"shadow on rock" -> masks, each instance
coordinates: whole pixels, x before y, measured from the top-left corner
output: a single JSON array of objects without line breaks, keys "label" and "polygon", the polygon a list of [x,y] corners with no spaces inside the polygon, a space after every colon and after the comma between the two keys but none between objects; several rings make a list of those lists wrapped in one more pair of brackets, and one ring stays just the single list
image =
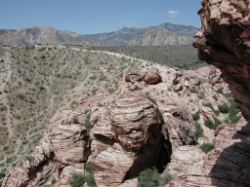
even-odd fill
[{"label": "shadow on rock", "polygon": [[[232,145],[230,145],[226,148],[222,150],[216,150],[211,154],[208,157],[208,163],[213,163],[213,159],[216,162],[212,165],[211,171],[209,174],[212,180],[212,185],[219,187],[250,187],[250,124],[244,126],[240,129],[236,131],[231,140],[230,139],[230,133],[227,141],[226,132],[224,136],[225,139],[220,140],[228,143],[232,142]],[[219,157],[216,159],[212,158],[216,156]]]}]

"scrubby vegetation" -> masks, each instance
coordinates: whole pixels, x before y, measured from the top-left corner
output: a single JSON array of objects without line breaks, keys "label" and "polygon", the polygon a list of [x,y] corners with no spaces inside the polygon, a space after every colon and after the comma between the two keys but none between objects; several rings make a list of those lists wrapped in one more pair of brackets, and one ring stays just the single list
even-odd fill
[{"label": "scrubby vegetation", "polygon": [[85,128],[89,131],[93,128],[93,126],[89,120],[90,119],[87,119],[84,124]]},{"label": "scrubby vegetation", "polygon": [[138,46],[136,47],[131,46],[127,47],[119,46],[121,47],[116,46],[94,47],[90,47],[90,49],[101,50],[105,50],[113,52],[122,53],[126,54],[126,55],[151,61],[161,64],[163,64],[172,67],[178,67],[182,69],[194,69],[207,65],[203,62],[199,61],[197,56],[197,52],[191,45],[189,46],[155,46],[147,47],[149,46],[141,47]]},{"label": "scrubby vegetation", "polygon": [[224,122],[229,124],[233,124],[238,122],[240,118],[239,113],[240,112],[238,108],[237,109],[234,103],[231,103],[231,104],[228,109],[228,115]]},{"label": "scrubby vegetation", "polygon": [[205,123],[206,126],[211,129],[217,129],[215,128],[219,125],[223,123],[218,119],[219,118],[214,117],[213,121],[210,120],[206,120]]},{"label": "scrubby vegetation", "polygon": [[192,117],[194,121],[198,121],[200,118],[200,114],[198,110],[197,112],[192,115]]},{"label": "scrubby vegetation", "polygon": [[92,168],[91,163],[88,163],[87,162],[86,167],[85,175],[75,174],[73,174],[71,179],[70,179],[69,183],[71,186],[72,187],[82,187],[84,183],[88,183],[86,184],[90,187],[94,187],[96,186],[93,175],[93,171]]},{"label": "scrubby vegetation", "polygon": [[5,176],[6,170],[5,168],[4,168],[0,170],[0,187],[1,185],[3,181],[2,181]]},{"label": "scrubby vegetation", "polygon": [[69,182],[69,183],[71,186],[72,187],[82,187],[85,182],[85,179],[83,175],[75,174],[74,173],[72,177]]},{"label": "scrubby vegetation", "polygon": [[[74,109],[78,106],[82,99],[95,95],[97,96],[101,94],[100,90],[112,93],[116,91],[122,75],[131,68],[135,69],[140,69],[145,65],[138,61],[102,53],[87,51],[82,48],[77,49],[70,47],[37,47],[31,46],[23,48],[0,48],[0,59],[4,58],[4,61],[0,63],[0,79],[1,83],[0,88],[0,161],[0,169],[4,167],[10,169],[15,166],[19,166],[30,154],[41,138],[43,130],[47,124],[47,120],[60,108],[65,108]],[[87,128],[91,128],[87,123]]]},{"label": "scrubby vegetation", "polygon": [[196,141],[198,141],[198,139],[204,136],[203,129],[202,129],[200,124],[197,122],[195,124],[196,129],[195,136]]},{"label": "scrubby vegetation", "polygon": [[148,168],[140,172],[138,179],[139,183],[139,187],[160,187],[165,185],[172,180],[172,176],[168,175],[164,176],[165,177],[160,176],[160,174],[156,168]]},{"label": "scrubby vegetation", "polygon": [[206,143],[208,144],[202,144],[200,147],[203,152],[207,154],[208,153],[216,147],[212,144]]}]

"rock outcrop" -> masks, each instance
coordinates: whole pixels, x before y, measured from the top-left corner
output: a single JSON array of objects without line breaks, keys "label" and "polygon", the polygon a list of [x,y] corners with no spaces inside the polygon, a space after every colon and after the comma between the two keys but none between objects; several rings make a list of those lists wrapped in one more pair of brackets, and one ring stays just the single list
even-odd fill
[{"label": "rock outcrop", "polygon": [[164,123],[161,115],[157,107],[146,95],[139,93],[128,93],[130,92],[119,95],[112,103],[105,113],[104,111],[97,121],[96,119],[92,130],[93,136],[93,141],[91,145],[92,153],[89,160],[93,163],[94,177],[98,186],[117,186],[127,179],[136,177],[144,168],[156,166],[160,169],[170,160],[169,155],[171,155],[171,147],[168,139],[164,139],[162,132],[162,127]]},{"label": "rock outcrop", "polygon": [[231,127],[227,126],[220,130],[215,140],[215,150],[211,151],[206,156],[199,148],[192,146],[184,146],[180,147],[173,152],[171,162],[168,166],[167,170],[165,171],[168,175],[175,176],[175,179],[169,183],[166,187],[184,187],[202,186],[215,187],[246,187],[250,186],[250,167],[249,160],[250,156],[249,141],[246,139],[250,136],[249,125],[241,122],[236,125]]},{"label": "rock outcrop", "polygon": [[244,117],[250,122],[250,81],[250,10],[250,2],[247,0],[236,1],[238,0],[202,0],[202,8],[199,13],[202,20],[202,28],[196,37],[197,39],[194,46],[198,48],[200,58],[216,66],[221,70],[223,79],[228,83],[235,97],[237,103],[241,110]]},{"label": "rock outcrop", "polygon": [[232,126],[227,126],[223,125],[218,127],[215,132],[215,140],[214,138],[215,149],[210,152],[206,155],[199,153],[196,147],[179,147],[173,153],[172,158],[167,170],[165,171],[175,176],[175,179],[169,183],[166,187],[198,186],[221,187],[246,187],[250,186],[250,156],[249,141],[250,133],[249,129],[250,113],[250,88],[249,90],[250,81],[249,77],[250,71],[250,31],[250,11],[249,13],[250,3],[248,0],[237,1],[231,0],[202,0],[202,8],[199,12],[202,20],[202,30],[197,34],[194,46],[198,48],[200,58],[216,66],[221,70],[223,79],[228,83],[235,97],[236,103],[248,123],[242,119]]},{"label": "rock outcrop", "polygon": [[[98,186],[116,187],[121,186],[127,186],[136,187],[140,181],[136,179],[144,169],[155,167],[164,174],[172,176],[173,180],[169,184],[175,186],[184,186],[190,183],[189,179],[185,180],[181,177],[201,173],[202,177],[207,176],[209,182],[203,183],[196,178],[192,183],[197,184],[212,184],[212,177],[208,177],[208,173],[214,169],[215,161],[219,158],[227,144],[223,142],[226,136],[231,137],[233,131],[223,131],[224,124],[208,127],[205,122],[219,117],[221,121],[227,118],[227,114],[218,114],[218,109],[221,104],[230,102],[226,96],[227,92],[226,85],[218,80],[219,72],[215,72],[214,79],[209,79],[210,66],[196,71],[181,71],[171,68],[165,68],[155,65],[133,73],[128,73],[120,86],[120,90],[112,95],[97,99],[94,97],[86,98],[75,111],[69,110],[60,110],[50,119],[49,124],[42,140],[35,150],[32,159],[13,171],[8,172],[1,187],[28,187],[48,185],[54,185],[58,187],[69,187],[73,177],[78,174],[85,182],[84,186],[92,186],[88,184],[87,178],[92,180]],[[212,160],[200,151],[199,144],[215,142],[218,146],[213,155]],[[223,87],[222,93],[217,92],[217,89]],[[90,175],[88,169],[91,165]],[[248,178],[248,173],[243,175]],[[243,124],[244,120],[238,123]]]},{"label": "rock outcrop", "polygon": [[52,118],[49,125],[44,137],[36,148],[30,160],[24,163],[23,167],[20,168],[11,173],[7,174],[2,184],[2,187],[13,187],[28,186],[26,187],[40,186],[55,178],[57,182],[55,185],[59,186],[68,185],[68,181],[66,178],[72,175],[67,174],[68,167],[70,167],[70,174],[79,173],[81,167],[83,172],[84,165],[90,153],[90,139],[88,135],[87,130],[83,125],[86,119],[88,111],[83,109],[78,109],[80,110],[74,111],[66,110],[57,112]]}]

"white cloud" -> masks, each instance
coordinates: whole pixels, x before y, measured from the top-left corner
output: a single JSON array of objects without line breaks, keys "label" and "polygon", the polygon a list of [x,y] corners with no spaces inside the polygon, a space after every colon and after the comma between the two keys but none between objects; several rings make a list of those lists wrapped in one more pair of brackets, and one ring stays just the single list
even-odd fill
[{"label": "white cloud", "polygon": [[168,13],[169,16],[172,17],[176,17],[180,12],[176,10],[169,10]]}]

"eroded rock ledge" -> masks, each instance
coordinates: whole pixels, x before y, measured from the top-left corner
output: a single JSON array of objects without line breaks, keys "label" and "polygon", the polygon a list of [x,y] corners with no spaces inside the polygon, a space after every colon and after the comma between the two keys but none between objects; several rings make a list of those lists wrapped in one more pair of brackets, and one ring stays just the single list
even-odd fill
[{"label": "eroded rock ledge", "polygon": [[193,45],[198,48],[200,58],[218,67],[222,72],[222,76],[226,82],[228,82],[231,89],[236,98],[236,101],[246,119],[250,122],[250,0],[202,0],[202,8],[199,12],[202,22],[202,30],[196,35],[197,40]]}]

